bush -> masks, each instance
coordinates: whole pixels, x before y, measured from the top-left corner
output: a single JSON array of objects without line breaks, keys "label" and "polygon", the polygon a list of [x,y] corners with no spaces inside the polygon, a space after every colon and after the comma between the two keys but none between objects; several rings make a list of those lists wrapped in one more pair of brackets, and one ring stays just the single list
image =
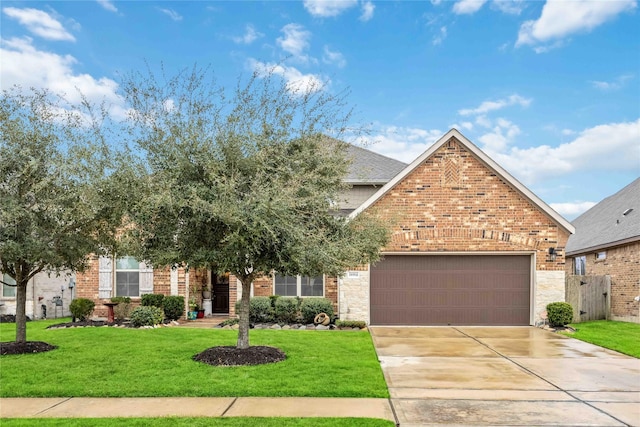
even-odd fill
[{"label": "bush", "polygon": [[164,313],[165,317],[170,320],[177,320],[183,315],[184,311],[184,296],[166,296],[162,301],[162,306]]},{"label": "bush", "polygon": [[91,300],[84,298],[75,298],[71,303],[69,307],[73,317],[78,319],[81,321],[85,321],[93,311],[96,304]]},{"label": "bush", "polygon": [[286,323],[294,323],[298,317],[299,305],[299,300],[295,297],[282,297],[275,300],[275,317],[277,322]]},{"label": "bush", "polygon": [[569,303],[563,302],[553,302],[546,306],[547,313],[550,326],[557,327],[564,326],[572,322],[573,318],[573,311],[572,307]]},{"label": "bush", "polygon": [[141,306],[132,310],[130,317],[131,323],[134,327],[149,326],[153,326],[162,323],[164,316],[163,310],[161,308],[153,306]]},{"label": "bush", "polygon": [[[258,296],[250,299],[250,312],[249,314],[250,322],[255,323],[265,323],[273,321],[273,309],[271,305],[271,301],[269,297],[264,297]],[[240,305],[241,301],[236,302],[236,313],[240,313]]]},{"label": "bush", "polygon": [[114,316],[116,320],[123,320],[129,318],[131,309],[131,297],[125,297],[119,296],[121,297],[112,297],[110,302],[118,303],[118,305],[114,307]]},{"label": "bush", "polygon": [[300,306],[300,309],[304,322],[308,324],[313,323],[315,317],[320,313],[324,313],[331,317],[332,317],[334,313],[332,303],[328,299],[324,298],[304,298]]},{"label": "bush", "polygon": [[358,328],[362,329],[362,328],[366,327],[366,322],[362,321],[348,320],[335,320],[335,325],[340,328]]},{"label": "bush", "polygon": [[145,294],[141,296],[141,305],[144,306],[150,306],[162,308],[163,306],[162,302],[165,296],[162,294]]}]

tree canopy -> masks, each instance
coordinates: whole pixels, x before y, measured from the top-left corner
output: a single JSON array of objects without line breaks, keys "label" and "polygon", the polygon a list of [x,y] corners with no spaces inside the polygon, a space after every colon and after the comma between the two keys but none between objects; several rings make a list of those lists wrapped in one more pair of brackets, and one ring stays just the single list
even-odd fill
[{"label": "tree canopy", "polygon": [[89,254],[104,252],[116,244],[116,228],[120,225],[128,188],[132,180],[121,166],[126,151],[116,154],[105,141],[102,110],[85,101],[82,105],[70,106],[61,97],[44,90],[24,90],[18,86],[2,92],[0,100],[0,205],[0,272],[14,279],[16,287],[16,342],[26,342],[26,315],[25,310],[27,282],[40,272],[78,271],[84,269]]},{"label": "tree canopy", "polygon": [[238,348],[248,348],[250,284],[255,278],[275,271],[289,275],[340,274],[351,266],[376,260],[388,237],[385,227],[373,217],[364,215],[350,221],[335,214],[336,206],[349,165],[345,143],[326,134],[340,138],[347,130],[351,112],[346,109],[346,93],[331,94],[324,86],[295,91],[272,73],[254,74],[229,94],[217,85],[208,70],[195,67],[170,78],[134,73],[123,79],[123,90],[131,108],[130,131],[140,150],[140,161],[148,171],[143,194],[132,213],[140,256],[156,265],[183,263],[191,267],[206,267],[218,272],[230,272],[243,283]]}]

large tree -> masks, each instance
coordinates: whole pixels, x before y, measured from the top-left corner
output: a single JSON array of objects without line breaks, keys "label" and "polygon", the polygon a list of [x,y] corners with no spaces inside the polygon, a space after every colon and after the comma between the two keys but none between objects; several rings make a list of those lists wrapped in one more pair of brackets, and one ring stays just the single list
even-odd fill
[{"label": "large tree", "polygon": [[389,237],[385,227],[373,217],[362,215],[351,222],[335,213],[349,164],[345,143],[325,135],[339,137],[347,131],[351,113],[345,107],[345,93],[331,94],[326,87],[287,84],[271,72],[253,75],[228,94],[216,84],[208,71],[195,67],[170,78],[156,77],[153,73],[128,75],[124,80],[123,88],[132,110],[131,131],[141,149],[142,159],[148,170],[147,194],[132,214],[141,247],[141,256],[156,265],[183,263],[190,267],[210,268],[217,272],[229,272],[238,278],[242,285],[237,348],[249,348],[249,300],[251,283],[256,277],[274,272],[290,275],[340,274],[351,266],[376,260],[380,249]]},{"label": "large tree", "polygon": [[[116,228],[120,223],[129,179],[118,166],[120,156],[114,154],[105,140],[103,108],[93,106],[85,100],[79,105],[70,105],[62,98],[44,90],[24,90],[18,86],[2,92],[0,100],[0,246],[0,278],[3,284],[16,286],[16,343],[26,343],[26,294],[28,281],[41,272],[54,273],[83,270],[90,253],[100,253],[113,246]],[[4,281],[5,275],[13,279]]]}]

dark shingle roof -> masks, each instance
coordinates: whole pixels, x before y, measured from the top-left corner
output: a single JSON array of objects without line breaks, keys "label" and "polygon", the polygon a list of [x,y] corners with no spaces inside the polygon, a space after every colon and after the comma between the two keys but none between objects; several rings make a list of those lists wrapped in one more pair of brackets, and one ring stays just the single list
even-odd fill
[{"label": "dark shingle roof", "polygon": [[405,163],[379,154],[361,147],[349,144],[347,151],[349,156],[353,162],[349,169],[349,173],[344,181],[350,184],[383,184],[389,181],[407,166]]},{"label": "dark shingle roof", "polygon": [[567,254],[576,254],[610,246],[630,240],[640,239],[640,177],[618,192],[604,199],[572,222],[576,229],[576,233],[569,237],[566,249]]}]

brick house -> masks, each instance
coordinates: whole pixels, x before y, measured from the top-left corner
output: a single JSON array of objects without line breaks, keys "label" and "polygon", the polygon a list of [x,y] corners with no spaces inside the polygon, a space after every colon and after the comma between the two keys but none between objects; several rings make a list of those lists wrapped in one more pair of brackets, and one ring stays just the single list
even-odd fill
[{"label": "brick house", "polygon": [[[528,325],[537,323],[548,302],[564,300],[564,249],[573,226],[453,128],[409,165],[354,146],[348,153],[354,160],[347,182],[352,186],[341,202],[342,214],[354,216],[365,210],[372,210],[389,222],[393,236],[390,244],[383,249],[384,259],[374,266],[359,266],[339,277],[264,277],[253,282],[252,295],[324,296],[332,301],[341,318],[359,320],[372,324],[437,325],[457,324],[478,325]],[[194,283],[201,288],[211,284],[215,300],[213,312],[227,313],[233,317],[241,286],[233,276],[218,278],[207,272],[151,271],[142,263],[133,260],[128,271],[124,261],[102,260],[95,260],[96,268],[77,280],[88,298],[98,299],[125,292],[127,272],[139,283],[136,293],[157,292],[187,296]]]},{"label": "brick house", "polygon": [[[30,279],[27,285],[26,303],[25,305],[26,315],[31,319],[36,319],[61,317],[70,315],[69,306],[73,296],[75,283],[73,276],[70,272],[53,273],[44,272],[40,272]],[[16,287],[2,284],[0,296],[0,314],[15,315],[16,311]],[[10,283],[15,284],[15,281],[6,274],[0,273],[0,277],[6,283]]]},{"label": "brick house", "polygon": [[568,240],[566,254],[569,260],[566,265],[566,274],[595,276],[608,275],[611,279],[611,320],[619,320],[640,323],[640,177],[615,194],[603,200],[573,221],[576,231]]}]

